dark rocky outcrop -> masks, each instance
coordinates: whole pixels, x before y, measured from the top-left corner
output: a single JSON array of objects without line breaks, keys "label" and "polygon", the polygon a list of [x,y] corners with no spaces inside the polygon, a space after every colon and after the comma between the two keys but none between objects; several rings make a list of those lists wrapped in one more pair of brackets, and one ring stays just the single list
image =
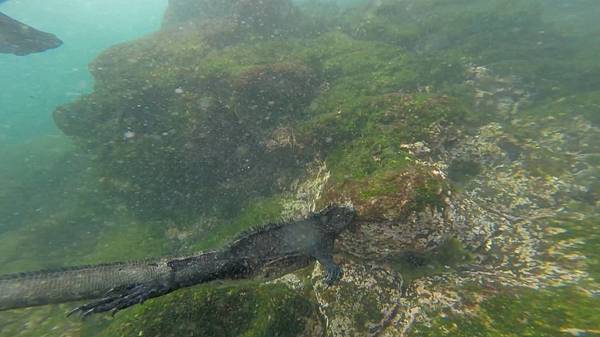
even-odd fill
[{"label": "dark rocky outcrop", "polygon": [[32,27],[18,21],[0,12],[0,53],[9,53],[21,56],[34,53],[42,52],[46,50],[56,48],[62,45],[62,41],[52,34],[38,30]]}]

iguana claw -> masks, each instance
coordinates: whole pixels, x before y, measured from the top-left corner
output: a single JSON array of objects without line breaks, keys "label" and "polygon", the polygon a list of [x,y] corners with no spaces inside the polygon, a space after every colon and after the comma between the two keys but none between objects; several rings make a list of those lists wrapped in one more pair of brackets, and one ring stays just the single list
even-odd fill
[{"label": "iguana claw", "polygon": [[326,272],[325,283],[330,286],[332,285],[342,277],[343,273],[342,269],[339,265],[333,264],[334,265],[330,265],[326,268]]},{"label": "iguana claw", "polygon": [[107,296],[94,302],[89,303],[78,307],[69,312],[67,316],[78,313],[83,317],[86,317],[92,314],[111,311],[113,316],[119,311],[128,307],[142,303],[146,300],[155,297],[163,295],[169,292],[169,288],[163,285],[157,284],[135,284],[127,287],[122,290],[112,290],[107,293]]}]

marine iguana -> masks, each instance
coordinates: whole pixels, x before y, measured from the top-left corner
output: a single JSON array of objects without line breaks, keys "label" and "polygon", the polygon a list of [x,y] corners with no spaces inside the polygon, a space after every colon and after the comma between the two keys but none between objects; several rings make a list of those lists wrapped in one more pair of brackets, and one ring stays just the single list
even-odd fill
[{"label": "marine iguana", "polygon": [[99,299],[93,302],[77,307],[68,314],[79,313],[84,317],[94,313],[112,311],[113,314],[120,310],[142,302],[148,299],[164,295],[178,289],[217,280],[256,278],[273,278],[308,265],[316,259],[326,268],[325,282],[330,285],[342,277],[341,268],[333,260],[332,253],[334,242],[337,236],[350,225],[356,214],[352,207],[331,205],[303,219],[270,225],[244,233],[224,248],[188,256],[136,262],[122,262],[25,273],[10,274],[0,277],[0,310],[41,305],[87,299]]}]

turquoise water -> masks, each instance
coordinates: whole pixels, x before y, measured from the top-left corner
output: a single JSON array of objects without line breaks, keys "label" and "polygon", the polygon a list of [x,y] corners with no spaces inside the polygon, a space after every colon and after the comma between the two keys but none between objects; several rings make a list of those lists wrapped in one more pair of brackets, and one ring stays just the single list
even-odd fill
[{"label": "turquoise water", "polygon": [[[0,337],[221,336],[225,337],[410,336],[516,337],[521,336],[600,336],[600,73],[600,7],[595,0],[260,0],[7,0],[0,3],[0,12],[62,39],[62,47],[24,56],[0,54],[0,310],[9,291],[17,292],[26,281],[13,273],[165,257],[177,267],[184,264],[171,256],[187,256],[214,249],[230,249],[227,243],[262,225],[275,222],[291,226],[329,204],[352,205],[359,214],[351,229],[336,237],[333,259],[344,270],[342,279],[327,286],[322,261],[303,267],[286,265],[291,259],[278,259],[264,269],[289,267],[290,273],[275,280],[241,280],[236,267],[222,271],[224,280],[180,289],[120,311],[115,317],[101,312],[85,319],[66,313],[85,302],[51,304],[0,311]],[[277,249],[265,235],[248,249],[262,256]],[[244,269],[247,257],[235,256],[231,265]],[[123,294],[139,285],[126,284],[112,293]],[[56,282],[41,291],[52,294],[64,282]]]},{"label": "turquoise water", "polygon": [[72,100],[81,94],[90,92],[93,86],[93,81],[86,67],[101,51],[114,44],[124,42],[159,29],[167,0],[133,1],[74,1],[67,4],[63,1],[18,0],[1,3],[0,10],[4,13],[23,22],[30,23],[40,30],[51,32],[60,37],[64,42],[63,47],[40,54],[34,54],[24,57],[0,54],[0,85],[2,89],[0,93],[1,108],[0,113],[0,141],[7,143],[22,142],[36,136],[58,133],[50,116],[55,107]]}]

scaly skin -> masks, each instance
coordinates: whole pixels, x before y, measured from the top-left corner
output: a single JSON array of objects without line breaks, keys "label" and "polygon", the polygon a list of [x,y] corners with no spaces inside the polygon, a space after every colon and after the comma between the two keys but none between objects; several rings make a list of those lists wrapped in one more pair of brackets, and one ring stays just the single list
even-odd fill
[{"label": "scaly skin", "polygon": [[316,258],[327,270],[326,282],[331,285],[342,276],[341,268],[333,261],[332,252],[335,239],[354,220],[355,212],[351,207],[330,206],[304,219],[266,226],[243,234],[225,248],[215,251],[204,252],[190,256],[150,261],[118,263],[77,267],[60,270],[5,275],[0,277],[0,310],[66,302],[85,299],[99,299],[94,302],[75,308],[70,314],[79,313],[85,316],[95,313],[111,311],[115,312],[155,297],[161,296],[178,289],[216,280],[257,278],[274,278],[308,265]]}]

